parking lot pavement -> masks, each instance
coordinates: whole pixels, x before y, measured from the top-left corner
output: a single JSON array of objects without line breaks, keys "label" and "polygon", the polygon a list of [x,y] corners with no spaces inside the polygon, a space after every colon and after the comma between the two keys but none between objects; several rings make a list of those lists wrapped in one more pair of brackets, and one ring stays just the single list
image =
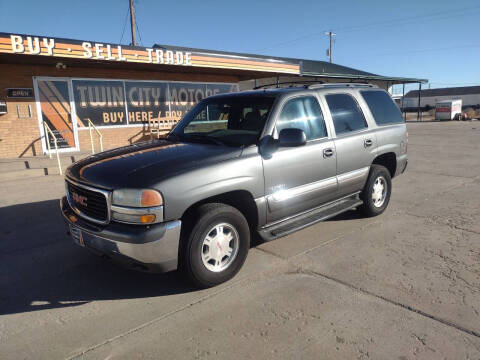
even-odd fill
[{"label": "parking lot pavement", "polygon": [[153,275],[134,272],[117,267],[78,248],[66,237],[58,210],[58,198],[64,192],[62,179],[56,176],[0,183],[0,358],[126,358],[360,358],[396,359],[480,358],[480,123],[476,122],[409,123],[409,166],[406,174],[396,179],[389,209],[380,217],[365,219],[353,211],[272,242],[258,244],[251,250],[245,266],[235,279],[216,288],[200,291],[193,289],[176,274]]}]

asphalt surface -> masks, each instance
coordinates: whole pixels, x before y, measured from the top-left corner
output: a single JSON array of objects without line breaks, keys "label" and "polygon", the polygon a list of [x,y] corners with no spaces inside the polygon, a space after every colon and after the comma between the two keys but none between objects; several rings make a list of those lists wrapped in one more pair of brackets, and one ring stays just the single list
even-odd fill
[{"label": "asphalt surface", "polygon": [[480,122],[409,123],[409,166],[406,173],[394,180],[392,197],[388,210],[377,218],[363,218],[353,211],[269,243],[256,242],[241,272],[231,281],[215,288],[197,291],[175,273],[152,275],[126,270],[93,255],[72,243],[65,233],[58,208],[58,199],[64,191],[62,177],[55,176],[0,182],[0,359],[132,359],[136,358],[247,359],[330,359],[480,359]]}]

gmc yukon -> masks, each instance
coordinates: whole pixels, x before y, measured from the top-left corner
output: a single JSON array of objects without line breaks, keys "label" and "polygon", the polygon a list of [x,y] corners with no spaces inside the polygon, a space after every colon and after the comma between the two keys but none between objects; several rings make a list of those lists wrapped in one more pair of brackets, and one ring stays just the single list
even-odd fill
[{"label": "gmc yukon", "polygon": [[258,234],[265,240],[272,240],[354,208],[369,216],[380,215],[388,205],[392,189],[392,178],[404,172],[407,165],[407,130],[399,110],[387,92],[374,86],[365,84],[318,84],[302,87],[249,91],[209,97],[196,104],[165,138],[115,149],[90,156],[70,166],[66,174],[66,196],[61,201],[62,213],[75,242],[94,252],[120,261],[138,270],[166,272],[180,268],[199,287],[213,286],[232,278],[243,265],[250,247],[251,234]]}]

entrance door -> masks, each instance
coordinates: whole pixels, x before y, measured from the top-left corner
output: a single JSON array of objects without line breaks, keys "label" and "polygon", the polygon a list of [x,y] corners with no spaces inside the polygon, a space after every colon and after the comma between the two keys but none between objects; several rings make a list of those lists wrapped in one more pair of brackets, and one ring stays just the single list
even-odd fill
[{"label": "entrance door", "polygon": [[[36,83],[37,87],[36,91],[37,95],[37,100],[41,113],[39,117],[40,127],[40,133],[45,135],[42,139],[44,152],[48,152],[48,148],[45,140],[47,137],[44,128],[44,123],[51,129],[57,141],[57,145],[60,151],[67,151],[78,150],[76,131],[76,125],[73,121],[69,88],[69,84],[67,80],[49,79],[38,79]],[[51,151],[55,151],[55,147],[54,140],[49,133],[48,136]]]}]

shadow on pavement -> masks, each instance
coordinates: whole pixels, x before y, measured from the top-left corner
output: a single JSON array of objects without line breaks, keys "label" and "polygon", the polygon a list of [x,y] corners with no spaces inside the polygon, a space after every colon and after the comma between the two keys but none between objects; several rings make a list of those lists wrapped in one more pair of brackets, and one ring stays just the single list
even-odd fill
[{"label": "shadow on pavement", "polygon": [[325,221],[343,221],[350,220],[365,219],[365,216],[361,211],[357,210],[349,210],[334,217],[327,220]]},{"label": "shadow on pavement", "polygon": [[[111,300],[162,296],[190,292],[196,290],[176,272],[164,274],[148,274],[124,268],[108,260],[99,257],[75,244],[67,234],[57,200],[39,202],[8,206],[0,208],[0,314],[12,314],[47,309],[75,306],[98,300]],[[349,211],[328,221],[340,221],[358,219],[362,217],[358,211]],[[255,247],[264,241],[257,235],[252,235],[251,246]]]},{"label": "shadow on pavement", "polygon": [[0,314],[9,314],[80,305],[95,300],[107,300],[137,298],[168,295],[196,291],[175,272],[164,274],[147,274],[123,268],[95,255],[90,252],[75,245],[66,233],[57,200],[9,206],[0,208]]}]

